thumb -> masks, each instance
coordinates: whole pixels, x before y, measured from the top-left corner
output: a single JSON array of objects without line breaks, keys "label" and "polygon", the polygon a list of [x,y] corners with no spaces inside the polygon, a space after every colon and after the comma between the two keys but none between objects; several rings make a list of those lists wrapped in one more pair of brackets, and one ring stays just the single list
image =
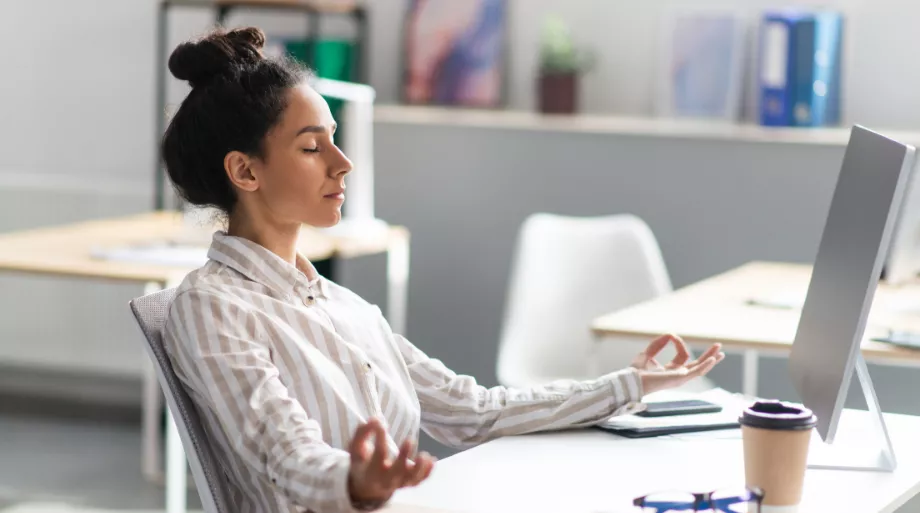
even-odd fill
[{"label": "thumb", "polygon": [[365,463],[369,458],[367,444],[373,431],[373,424],[369,423],[365,423],[358,427],[352,440],[349,446],[349,452],[353,463]]},{"label": "thumb", "polygon": [[644,368],[649,362],[652,358],[648,354],[647,352],[643,351],[636,355],[633,361],[633,366],[640,366]]}]

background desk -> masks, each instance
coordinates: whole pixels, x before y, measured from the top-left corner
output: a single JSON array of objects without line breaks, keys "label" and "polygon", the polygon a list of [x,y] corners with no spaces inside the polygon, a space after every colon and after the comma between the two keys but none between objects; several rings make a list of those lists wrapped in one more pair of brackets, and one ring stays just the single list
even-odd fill
[{"label": "background desk", "polygon": [[[690,344],[701,347],[716,342],[721,343],[726,351],[744,352],[744,394],[757,396],[757,353],[786,354],[791,349],[801,312],[800,308],[786,309],[747,304],[749,300],[798,294],[803,300],[810,281],[811,267],[797,264],[762,262],[753,262],[730,271],[677,290],[672,293],[596,319],[591,327],[599,341],[617,339],[646,341],[663,333],[676,333]],[[920,367],[920,350],[905,349],[883,343],[873,342],[870,338],[886,334],[888,329],[920,331],[920,284],[892,287],[881,283],[876,293],[861,350],[868,363]]]},{"label": "background desk", "polygon": [[[181,215],[175,212],[154,212],[135,216],[87,222],[0,235],[0,272],[14,272],[130,282],[145,286],[145,294],[176,285],[193,269],[140,262],[104,260],[93,256],[95,251],[138,244],[184,239],[190,235]],[[395,332],[403,332],[405,327],[409,254],[409,233],[403,227],[391,227],[385,235],[377,239],[337,237],[320,230],[305,227],[301,233],[299,250],[309,260],[323,260],[335,257],[348,258],[387,252],[388,257],[387,272],[388,294],[387,317]],[[161,395],[151,363],[144,354],[145,368],[143,402],[143,471],[152,480],[161,480],[160,447],[160,429]],[[131,298],[125,298],[125,308],[115,315],[128,315],[127,301]],[[142,351],[140,339],[132,342]]]},{"label": "background desk", "polygon": [[[416,488],[401,490],[394,496],[394,503],[473,513],[617,513],[637,511],[629,505],[634,497],[660,490],[708,491],[717,488],[744,485],[743,454],[739,431],[719,432],[723,438],[696,435],[685,438],[668,437],[630,440],[594,429],[500,439],[447,458],[437,464],[430,478]],[[895,510],[920,491],[920,444],[916,435],[920,430],[920,417],[888,414],[885,419],[897,453],[899,468],[893,473],[817,470],[807,470],[803,500],[798,513],[829,513],[836,512],[887,513]],[[863,412],[847,410],[842,422],[870,420]],[[735,438],[724,438],[725,433],[735,433]]]}]

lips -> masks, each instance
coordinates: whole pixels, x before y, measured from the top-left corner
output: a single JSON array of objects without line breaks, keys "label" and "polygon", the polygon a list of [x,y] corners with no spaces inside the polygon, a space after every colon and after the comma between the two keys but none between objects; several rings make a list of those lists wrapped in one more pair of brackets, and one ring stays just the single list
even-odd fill
[{"label": "lips", "polygon": [[343,189],[325,195],[324,197],[330,199],[344,199],[344,189]]}]

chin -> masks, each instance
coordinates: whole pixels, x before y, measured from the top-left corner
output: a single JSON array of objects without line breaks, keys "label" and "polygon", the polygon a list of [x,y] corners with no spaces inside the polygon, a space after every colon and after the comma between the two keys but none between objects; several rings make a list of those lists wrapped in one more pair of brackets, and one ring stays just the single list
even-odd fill
[{"label": "chin", "polygon": [[318,219],[315,219],[308,223],[306,223],[317,228],[330,228],[340,223],[342,216],[338,211],[335,215]]}]

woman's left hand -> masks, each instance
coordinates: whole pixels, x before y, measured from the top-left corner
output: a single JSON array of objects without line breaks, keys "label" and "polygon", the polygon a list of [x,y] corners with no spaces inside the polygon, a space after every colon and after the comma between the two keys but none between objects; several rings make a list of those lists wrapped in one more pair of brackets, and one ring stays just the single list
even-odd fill
[{"label": "woman's left hand", "polygon": [[[720,344],[714,344],[697,359],[689,362],[690,354],[686,343],[677,335],[668,334],[657,338],[648,344],[646,349],[637,356],[631,366],[639,370],[644,393],[648,394],[660,390],[677,387],[697,377],[705,375],[718,363],[724,358]],[[655,357],[667,346],[672,343],[675,345],[676,354],[672,361],[665,365],[660,364]]]}]

